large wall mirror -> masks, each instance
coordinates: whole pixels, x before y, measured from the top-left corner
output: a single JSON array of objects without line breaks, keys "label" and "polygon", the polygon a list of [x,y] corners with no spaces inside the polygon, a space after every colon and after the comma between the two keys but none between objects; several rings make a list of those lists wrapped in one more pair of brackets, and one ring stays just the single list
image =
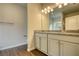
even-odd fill
[{"label": "large wall mirror", "polygon": [[62,24],[63,14],[61,10],[57,9],[56,10],[50,13],[49,14],[49,30],[60,30],[58,31],[62,30]]},{"label": "large wall mirror", "polygon": [[60,30],[58,31],[62,30],[61,31],[74,32],[79,32],[79,4],[78,3],[74,4],[75,3],[72,3],[68,4],[68,5],[61,8],[55,8],[54,11],[49,13],[49,30]]},{"label": "large wall mirror", "polygon": [[79,12],[75,12],[75,13],[68,14],[65,18],[65,31],[72,32],[79,32]]}]

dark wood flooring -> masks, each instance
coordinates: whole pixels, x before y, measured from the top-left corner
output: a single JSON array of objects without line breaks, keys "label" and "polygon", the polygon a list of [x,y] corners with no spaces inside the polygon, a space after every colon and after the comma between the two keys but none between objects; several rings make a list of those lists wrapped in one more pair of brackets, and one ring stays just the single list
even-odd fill
[{"label": "dark wood flooring", "polygon": [[31,50],[31,54],[34,56],[47,56],[47,55],[36,49],[32,51]]},{"label": "dark wood flooring", "polygon": [[27,51],[25,46],[22,47],[21,45],[20,47],[12,48],[0,51],[0,56],[48,56],[38,50],[36,49],[30,52]]},{"label": "dark wood flooring", "polygon": [[12,50],[8,50],[0,51],[0,56],[31,56],[31,53],[27,52],[27,50],[20,50],[10,49]]}]

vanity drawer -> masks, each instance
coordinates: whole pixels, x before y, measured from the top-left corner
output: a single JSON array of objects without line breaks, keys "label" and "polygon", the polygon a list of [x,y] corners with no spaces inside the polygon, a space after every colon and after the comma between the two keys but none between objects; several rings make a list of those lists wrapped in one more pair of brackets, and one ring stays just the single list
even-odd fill
[{"label": "vanity drawer", "polygon": [[66,41],[75,43],[79,43],[79,37],[71,36],[64,35],[60,35],[48,34],[48,39],[53,39]]},{"label": "vanity drawer", "polygon": [[62,36],[58,35],[48,34],[48,39],[56,39],[61,40]]},{"label": "vanity drawer", "polygon": [[42,33],[42,37],[47,37],[47,34]]},{"label": "vanity drawer", "polygon": [[35,36],[43,37],[47,37],[47,34],[43,33],[35,33]]},{"label": "vanity drawer", "polygon": [[37,33],[35,33],[35,36],[41,36],[43,34]]}]

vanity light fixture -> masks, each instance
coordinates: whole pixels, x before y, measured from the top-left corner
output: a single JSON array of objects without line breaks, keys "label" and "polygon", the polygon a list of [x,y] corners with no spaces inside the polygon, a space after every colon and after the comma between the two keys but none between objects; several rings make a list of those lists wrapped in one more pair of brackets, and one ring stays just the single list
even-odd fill
[{"label": "vanity light fixture", "polygon": [[48,5],[47,9],[51,9]]},{"label": "vanity light fixture", "polygon": [[44,10],[46,11],[48,9],[45,8]]},{"label": "vanity light fixture", "polygon": [[42,10],[42,14],[44,11],[45,10]]},{"label": "vanity light fixture", "polygon": [[[49,6],[45,8],[42,10],[42,13],[46,14],[54,11],[52,7]],[[68,3],[56,3],[56,6],[53,8],[59,7],[57,8],[62,8],[64,6],[68,5]]]},{"label": "vanity light fixture", "polygon": [[51,12],[55,10],[51,9]]},{"label": "vanity light fixture", "polygon": [[47,14],[47,12],[44,13]]},{"label": "vanity light fixture", "polygon": [[62,8],[62,7],[61,3],[58,7],[58,8]]},{"label": "vanity light fixture", "polygon": [[52,12],[53,10],[53,8],[50,8],[48,5],[48,7],[43,9],[41,12],[46,14]]},{"label": "vanity light fixture", "polygon": [[48,10],[48,13],[50,13],[50,10]]}]

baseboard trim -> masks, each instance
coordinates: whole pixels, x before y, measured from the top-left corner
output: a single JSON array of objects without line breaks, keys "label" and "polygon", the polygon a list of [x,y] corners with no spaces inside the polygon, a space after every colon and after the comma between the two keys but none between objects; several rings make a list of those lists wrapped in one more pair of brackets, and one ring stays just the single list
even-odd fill
[{"label": "baseboard trim", "polygon": [[23,43],[22,43],[15,45],[10,46],[2,48],[0,50],[4,50],[16,47],[23,45],[24,45],[28,44],[25,42]]},{"label": "baseboard trim", "polygon": [[27,51],[30,52],[36,48],[31,48],[30,50],[28,47]]}]

